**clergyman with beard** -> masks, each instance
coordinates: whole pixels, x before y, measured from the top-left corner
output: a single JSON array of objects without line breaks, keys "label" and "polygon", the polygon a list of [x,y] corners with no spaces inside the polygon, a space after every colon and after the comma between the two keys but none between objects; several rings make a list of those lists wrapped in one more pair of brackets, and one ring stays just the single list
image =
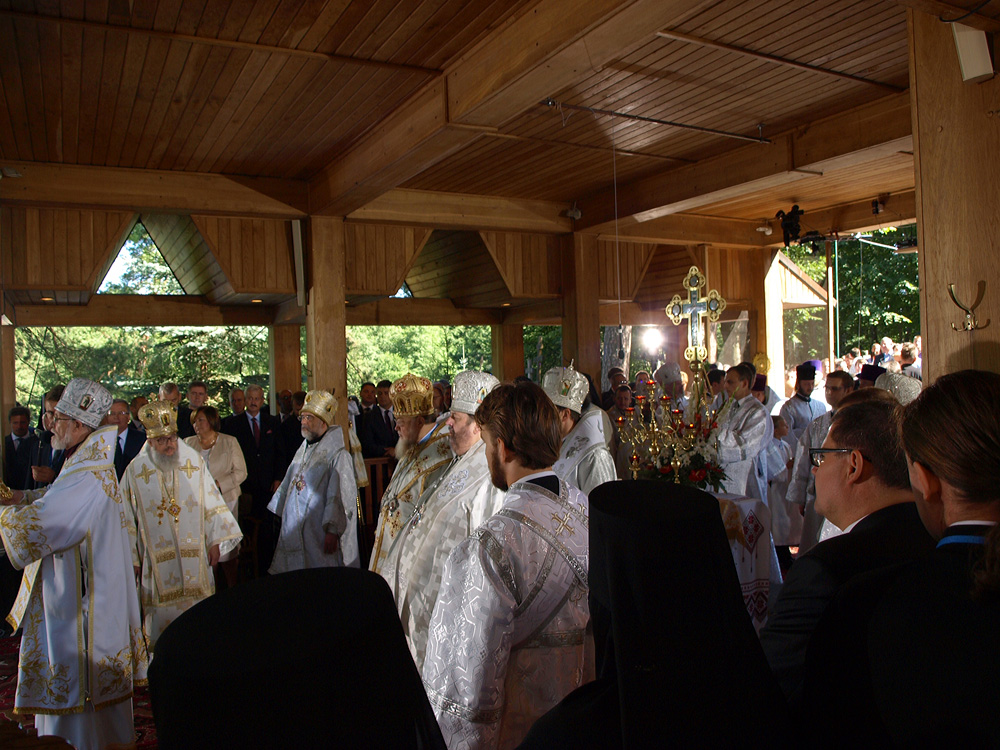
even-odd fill
[{"label": "clergyman with beard", "polygon": [[219,557],[235,548],[243,538],[237,522],[226,505],[199,451],[177,440],[177,410],[168,401],[153,401],[140,408],[139,417],[146,429],[147,441],[125,472],[120,482],[132,545],[133,564],[140,579],[140,598],[144,614],[143,626],[150,654],[154,651],[156,639],[174,618],[215,591],[212,567],[218,564]]},{"label": "clergyman with beard", "polygon": [[452,550],[444,567],[440,591],[432,616],[422,675],[428,696],[448,747],[480,748],[513,747],[521,742],[534,721],[580,685],[593,679],[593,668],[584,651],[588,621],[589,500],[584,493],[558,478],[552,467],[560,455],[561,419],[556,407],[540,386],[528,382],[497,387],[483,399],[474,416],[481,433],[493,485],[506,492],[501,509]]},{"label": "clergyman with beard", "polygon": [[347,566],[358,567],[357,518],[358,489],[351,454],[346,448],[342,427],[333,424],[338,408],[338,401],[331,393],[321,390],[313,390],[307,393],[298,417],[303,442],[299,446],[282,482],[269,503],[268,510],[281,517],[281,531],[269,572],[275,574],[306,568]]}]

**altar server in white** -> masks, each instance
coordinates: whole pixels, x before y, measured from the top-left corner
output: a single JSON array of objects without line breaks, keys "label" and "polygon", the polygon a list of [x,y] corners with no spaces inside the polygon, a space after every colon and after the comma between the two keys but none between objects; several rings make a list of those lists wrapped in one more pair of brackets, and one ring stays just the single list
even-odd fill
[{"label": "altar server in white", "polygon": [[131,699],[134,685],[145,683],[147,656],[142,630],[123,502],[118,489],[114,461],[118,427],[97,428],[113,402],[111,394],[98,383],[76,377],[67,385],[55,408],[52,447],[65,451],[66,460],[56,480],[43,490],[6,492],[0,512],[0,535],[5,553],[15,567],[25,569],[20,591],[8,619],[13,628],[23,627],[14,715],[34,714],[37,734],[60,736],[82,750],[104,748],[112,744],[135,746]]},{"label": "altar server in white", "polygon": [[562,442],[561,451],[553,469],[559,477],[586,494],[601,483],[617,480],[615,465],[605,439],[602,422],[604,412],[600,409],[583,409],[589,390],[589,385],[586,378],[574,369],[572,362],[568,367],[555,367],[545,373],[542,384],[543,389],[558,409]]},{"label": "altar server in white", "polygon": [[750,389],[755,374],[747,364],[740,364],[728,369],[725,379],[725,389],[729,396],[719,425],[718,440],[718,457],[726,476],[721,489],[727,493],[743,496],[747,493],[748,483],[758,455],[765,447],[765,441],[773,429],[768,415],[763,405],[751,395]]},{"label": "altar server in white", "polygon": [[808,425],[827,411],[827,404],[812,396],[815,384],[818,362],[810,361],[796,366],[796,378],[795,393],[781,405],[780,414],[785,420],[789,427],[789,434],[785,440],[793,446],[805,431]]},{"label": "altar server in white", "polygon": [[133,564],[140,570],[140,595],[144,616],[144,628],[149,651],[153,654],[158,636],[180,614],[215,591],[212,567],[218,564],[220,556],[234,549],[243,537],[237,522],[227,506],[199,451],[178,440],[176,407],[166,401],[152,401],[139,409],[139,417],[146,428],[147,442],[122,476],[121,487],[132,545]]},{"label": "altar server in white", "polygon": [[339,402],[330,392],[313,389],[307,393],[299,415],[300,428],[303,439],[280,485],[268,505],[268,510],[281,517],[281,531],[269,572],[273,574],[306,568],[343,566],[358,567],[360,563],[357,535],[357,514],[358,488],[352,456],[345,444],[342,428],[334,424]]},{"label": "altar server in white", "polygon": [[418,669],[423,665],[431,616],[440,590],[442,573],[450,552],[502,506],[504,494],[490,482],[485,446],[474,415],[482,400],[500,383],[492,374],[466,370],[457,375],[453,387],[453,401],[447,421],[450,441],[454,457],[443,474],[434,481],[417,501],[415,510],[399,533],[382,570],[393,592],[408,644]]},{"label": "altar server in white", "polygon": [[440,594],[432,617],[423,675],[424,685],[449,748],[516,748],[536,719],[593,676],[593,665],[586,660],[584,643],[589,615],[588,597],[589,513],[587,496],[558,478],[551,468],[559,452],[559,413],[537,384],[501,385],[486,397],[476,414],[486,448],[492,483],[507,492],[501,510],[452,551],[445,566]]}]

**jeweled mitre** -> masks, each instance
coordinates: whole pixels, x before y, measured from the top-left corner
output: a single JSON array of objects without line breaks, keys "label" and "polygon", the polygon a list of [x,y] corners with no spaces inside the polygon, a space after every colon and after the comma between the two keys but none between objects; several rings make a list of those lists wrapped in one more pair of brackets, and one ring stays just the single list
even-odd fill
[{"label": "jeweled mitre", "polygon": [[542,388],[555,404],[560,407],[567,408],[577,413],[581,413],[583,403],[589,391],[589,383],[582,373],[577,372],[572,363],[567,367],[555,367],[546,372],[542,381]]},{"label": "jeweled mitre", "polygon": [[395,381],[390,388],[390,395],[393,405],[393,412],[396,418],[404,417],[427,416],[434,413],[433,400],[433,386],[429,379],[409,373],[403,377]]}]

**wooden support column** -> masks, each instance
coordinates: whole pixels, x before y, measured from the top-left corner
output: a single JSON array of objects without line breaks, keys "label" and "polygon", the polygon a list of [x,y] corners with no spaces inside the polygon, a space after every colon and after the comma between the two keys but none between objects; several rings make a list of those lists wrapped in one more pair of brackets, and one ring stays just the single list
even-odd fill
[{"label": "wooden support column", "polygon": [[[11,325],[1,325],[0,330],[0,412],[0,427],[3,435],[9,434],[10,430],[7,416],[8,412],[16,403],[15,378],[15,327]],[[38,415],[36,408],[32,415],[32,420],[37,420]],[[34,405],[28,404],[30,409]]]},{"label": "wooden support column", "polygon": [[276,325],[269,327],[269,350],[270,394],[273,410],[277,405],[277,394],[286,388],[294,393],[302,388],[301,363],[300,326],[296,325]]},{"label": "wooden support column", "polygon": [[310,219],[308,250],[310,265],[307,313],[307,336],[309,387],[335,391],[339,404],[337,423],[347,430],[346,339],[345,278],[345,241],[343,219],[315,216]]},{"label": "wooden support column", "polygon": [[[1000,373],[1000,255],[997,242],[996,196],[1000,194],[1000,132],[996,102],[1000,101],[1000,77],[980,83],[963,83],[951,28],[931,15],[911,10],[908,14],[911,91],[917,206],[923,373],[924,383],[931,383],[940,375],[971,367]],[[987,282],[985,297],[975,313],[981,325],[991,319],[989,327],[971,332],[952,330],[952,324],[962,325],[965,315],[950,299],[947,286],[954,284],[957,298],[967,305],[975,301],[980,280]]]},{"label": "wooden support column", "polygon": [[562,343],[564,366],[573,360],[578,371],[584,372],[599,381],[601,362],[601,349],[599,307],[599,280],[597,270],[598,241],[596,236],[577,234],[563,236],[561,243],[563,296]]},{"label": "wooden support column", "polygon": [[521,324],[509,324],[491,325],[493,374],[502,382],[512,382],[514,378],[525,374],[525,365],[523,328]]},{"label": "wooden support column", "polygon": [[839,353],[835,349],[836,334],[835,327],[835,314],[834,307],[837,301],[834,295],[834,289],[832,247],[832,243],[828,240],[825,244],[826,254],[826,277],[827,303],[826,307],[828,343],[827,350],[827,355],[829,359],[829,368],[828,372],[833,370],[835,360]]}]

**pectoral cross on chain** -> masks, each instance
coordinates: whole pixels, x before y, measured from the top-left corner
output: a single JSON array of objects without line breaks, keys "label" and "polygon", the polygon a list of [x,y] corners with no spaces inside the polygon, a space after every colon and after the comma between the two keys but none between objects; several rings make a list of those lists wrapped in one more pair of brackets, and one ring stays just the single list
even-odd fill
[{"label": "pectoral cross on chain", "polygon": [[703,328],[703,319],[707,317],[710,322],[716,322],[726,307],[726,300],[722,298],[716,290],[711,290],[707,296],[701,296],[701,291],[707,283],[707,279],[697,266],[692,266],[683,282],[687,295],[687,302],[679,295],[675,295],[665,309],[665,313],[675,325],[680,325],[683,319],[688,321],[688,344],[684,356],[690,363],[703,362],[708,358],[705,332]]},{"label": "pectoral cross on chain", "polygon": [[184,471],[188,479],[190,479],[193,473],[199,470],[196,466],[192,465],[190,459],[188,459],[185,465],[178,467],[178,471]]}]

